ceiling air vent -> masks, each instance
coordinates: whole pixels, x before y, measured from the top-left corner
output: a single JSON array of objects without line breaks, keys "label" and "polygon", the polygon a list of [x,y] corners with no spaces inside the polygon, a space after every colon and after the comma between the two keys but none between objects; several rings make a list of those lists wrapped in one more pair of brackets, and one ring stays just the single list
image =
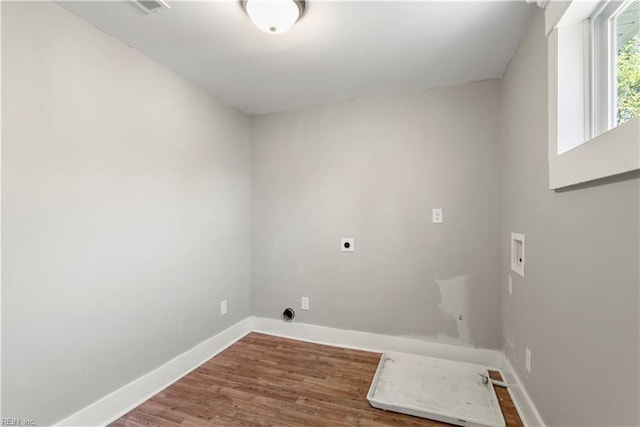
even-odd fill
[{"label": "ceiling air vent", "polygon": [[162,9],[170,9],[170,7],[165,1],[159,0],[132,0],[139,8],[150,14],[157,12]]}]

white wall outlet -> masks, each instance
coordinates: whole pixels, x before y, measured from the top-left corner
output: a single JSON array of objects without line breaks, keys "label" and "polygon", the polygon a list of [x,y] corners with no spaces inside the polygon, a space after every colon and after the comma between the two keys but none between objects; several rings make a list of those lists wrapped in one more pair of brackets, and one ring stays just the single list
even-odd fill
[{"label": "white wall outlet", "polygon": [[349,252],[353,252],[355,248],[355,239],[353,238],[341,238],[341,251]]},{"label": "white wall outlet", "polygon": [[511,233],[511,270],[523,277],[525,276],[525,235],[516,233]]},{"label": "white wall outlet", "polygon": [[438,223],[443,223],[443,212],[442,208],[434,208],[436,209],[432,209],[432,222],[437,224]]},{"label": "white wall outlet", "polygon": [[227,312],[227,300],[222,300],[221,303],[220,307],[221,315],[225,315]]},{"label": "white wall outlet", "polygon": [[309,298],[307,297],[302,297],[301,300],[301,309],[304,310],[309,310]]},{"label": "white wall outlet", "polygon": [[511,295],[512,295],[513,287],[513,280],[511,275],[509,275],[508,278],[508,294]]},{"label": "white wall outlet", "polygon": [[526,348],[525,349],[525,367],[528,373],[530,374],[531,372],[531,352],[528,347]]}]

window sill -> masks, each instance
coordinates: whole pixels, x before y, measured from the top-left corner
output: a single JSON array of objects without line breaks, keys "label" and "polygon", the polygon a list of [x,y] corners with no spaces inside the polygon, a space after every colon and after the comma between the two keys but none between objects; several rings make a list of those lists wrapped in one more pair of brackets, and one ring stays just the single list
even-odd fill
[{"label": "window sill", "polygon": [[640,117],[637,117],[586,142],[560,155],[557,155],[557,145],[552,143],[549,147],[549,189],[557,189],[615,175],[640,169]]}]

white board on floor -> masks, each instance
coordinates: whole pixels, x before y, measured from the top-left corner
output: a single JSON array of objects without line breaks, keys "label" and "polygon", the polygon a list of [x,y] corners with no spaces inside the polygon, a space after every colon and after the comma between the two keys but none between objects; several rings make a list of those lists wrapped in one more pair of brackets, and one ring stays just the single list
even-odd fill
[{"label": "white board on floor", "polygon": [[388,351],[383,353],[367,397],[371,405],[376,408],[398,412],[462,426],[493,427],[504,427],[505,423],[493,385],[488,379],[488,372],[486,367],[478,365],[428,357]]}]

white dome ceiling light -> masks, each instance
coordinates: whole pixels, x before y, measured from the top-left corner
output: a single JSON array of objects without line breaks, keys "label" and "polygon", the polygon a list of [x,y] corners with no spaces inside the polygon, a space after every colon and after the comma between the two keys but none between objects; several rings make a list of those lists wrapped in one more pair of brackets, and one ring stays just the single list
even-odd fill
[{"label": "white dome ceiling light", "polygon": [[263,31],[274,34],[282,33],[288,31],[293,25],[304,13],[306,9],[306,0],[240,0],[245,11],[255,25]]}]

